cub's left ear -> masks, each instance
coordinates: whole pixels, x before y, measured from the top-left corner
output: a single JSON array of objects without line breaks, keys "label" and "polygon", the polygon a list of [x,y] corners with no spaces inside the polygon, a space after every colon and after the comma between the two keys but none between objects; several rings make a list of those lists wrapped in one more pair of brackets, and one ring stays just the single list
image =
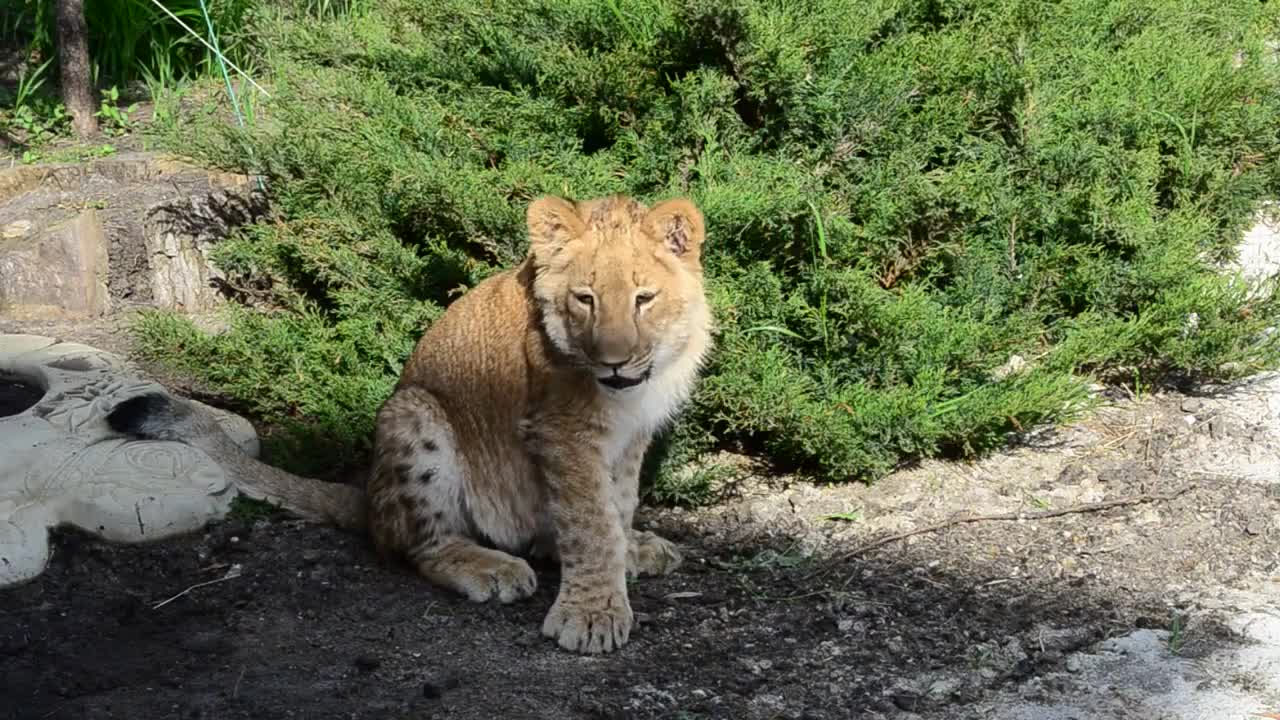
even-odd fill
[{"label": "cub's left ear", "polygon": [[673,254],[684,259],[698,259],[705,234],[703,215],[691,201],[681,198],[661,202],[652,208],[644,219],[647,230],[654,238],[662,242]]}]

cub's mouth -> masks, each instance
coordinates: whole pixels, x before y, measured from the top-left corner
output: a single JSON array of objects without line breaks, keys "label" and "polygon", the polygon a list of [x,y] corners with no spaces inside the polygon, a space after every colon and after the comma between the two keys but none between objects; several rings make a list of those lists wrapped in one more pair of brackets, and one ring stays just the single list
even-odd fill
[{"label": "cub's mouth", "polygon": [[650,378],[650,369],[646,369],[643,373],[635,377],[627,377],[616,373],[607,377],[597,377],[598,382],[608,388],[616,390],[627,389],[641,384]]}]

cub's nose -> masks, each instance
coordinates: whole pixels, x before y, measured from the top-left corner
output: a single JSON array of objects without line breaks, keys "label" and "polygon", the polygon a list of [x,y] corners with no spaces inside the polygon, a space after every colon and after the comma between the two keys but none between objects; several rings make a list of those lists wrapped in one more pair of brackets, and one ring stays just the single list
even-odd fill
[{"label": "cub's nose", "polygon": [[609,368],[615,371],[623,367],[632,360],[633,354],[628,347],[609,347],[601,343],[596,346],[592,354],[594,362],[600,366]]}]

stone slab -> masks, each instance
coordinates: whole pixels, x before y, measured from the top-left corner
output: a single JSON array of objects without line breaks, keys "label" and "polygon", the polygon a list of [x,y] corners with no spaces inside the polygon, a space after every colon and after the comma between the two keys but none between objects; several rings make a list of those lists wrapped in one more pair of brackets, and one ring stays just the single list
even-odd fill
[{"label": "stone slab", "polygon": [[[112,541],[135,542],[155,540],[195,530],[225,515],[236,492],[223,470],[202,451],[178,442],[144,440],[121,436],[109,428],[104,418],[120,401],[148,392],[168,392],[119,357],[88,346],[32,335],[0,335],[0,378],[17,378],[44,391],[38,402],[15,415],[0,417],[0,587],[29,580],[42,572],[49,558],[48,532],[52,528],[69,525]],[[258,454],[258,439],[251,425],[239,416],[210,408],[229,435],[250,454]]]}]

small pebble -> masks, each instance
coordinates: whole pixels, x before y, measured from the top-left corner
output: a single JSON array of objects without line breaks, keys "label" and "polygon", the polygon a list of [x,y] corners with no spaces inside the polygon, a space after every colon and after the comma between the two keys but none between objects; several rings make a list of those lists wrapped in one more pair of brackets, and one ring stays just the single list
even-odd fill
[{"label": "small pebble", "polygon": [[381,660],[371,655],[359,655],[354,659],[353,663],[358,670],[362,672],[372,672],[381,666]]},{"label": "small pebble", "polygon": [[432,700],[440,698],[445,691],[455,689],[459,687],[460,683],[457,678],[451,675],[447,675],[443,679],[439,678],[433,681],[431,680],[424,682],[423,687],[422,694],[425,699]]}]

